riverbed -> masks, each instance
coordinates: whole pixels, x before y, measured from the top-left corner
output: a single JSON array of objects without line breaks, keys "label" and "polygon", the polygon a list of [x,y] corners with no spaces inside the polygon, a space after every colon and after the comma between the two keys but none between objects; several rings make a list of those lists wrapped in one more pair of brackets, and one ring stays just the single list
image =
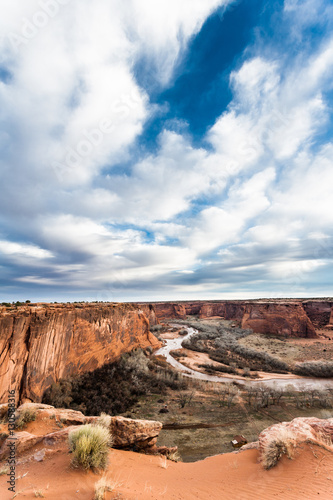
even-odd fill
[{"label": "riverbed", "polygon": [[259,384],[263,384],[268,387],[284,389],[288,386],[292,385],[297,390],[304,390],[316,389],[321,390],[327,387],[333,387],[333,380],[330,378],[322,378],[302,377],[294,375],[281,375],[270,373],[264,376],[265,378],[250,380],[245,380],[241,377],[233,376],[226,377],[210,375],[191,369],[181,363],[171,356],[170,351],[181,349],[183,340],[187,339],[199,332],[195,328],[183,325],[173,324],[169,326],[186,329],[188,333],[185,335],[179,335],[178,337],[164,340],[164,346],[154,353],[157,355],[164,356],[167,362],[182,373],[186,377],[217,383],[231,383],[236,382],[245,386],[255,386]]}]

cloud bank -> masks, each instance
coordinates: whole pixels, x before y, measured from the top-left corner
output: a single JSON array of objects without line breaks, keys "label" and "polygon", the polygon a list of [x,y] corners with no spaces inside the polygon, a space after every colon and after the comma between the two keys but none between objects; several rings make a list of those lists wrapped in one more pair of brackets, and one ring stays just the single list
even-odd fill
[{"label": "cloud bank", "polygon": [[[197,143],[177,116],[170,122],[168,102],[157,96],[177,84],[175,74],[184,71],[191,45],[210,16],[220,16],[220,30],[224,30],[224,14],[238,7],[238,3],[219,0],[165,1],[133,0],[128,2],[106,1],[47,0],[18,2],[7,5],[0,22],[0,173],[0,253],[1,293],[3,301],[13,298],[112,300],[143,300],[271,296],[300,296],[331,295],[333,217],[331,190],[333,179],[332,108],[333,40],[330,29],[333,13],[329,2],[310,0],[306,3],[288,0],[269,19],[274,34],[254,38],[235,59],[224,77],[232,96],[230,101]],[[163,125],[152,146],[141,147],[147,124],[158,116]],[[310,29],[320,26],[321,32],[310,45],[304,42]]]}]

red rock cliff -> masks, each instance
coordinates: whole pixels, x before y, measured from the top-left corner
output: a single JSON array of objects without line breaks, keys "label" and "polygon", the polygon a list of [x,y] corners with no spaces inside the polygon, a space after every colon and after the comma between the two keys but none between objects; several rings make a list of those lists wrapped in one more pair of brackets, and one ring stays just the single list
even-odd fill
[{"label": "red rock cliff", "polygon": [[185,304],[181,303],[176,303],[165,302],[161,303],[156,303],[152,304],[154,308],[156,316],[159,321],[162,321],[166,319],[174,319],[172,318],[186,319],[187,314],[191,314],[191,312],[187,312]]},{"label": "red rock cliff", "polygon": [[93,370],[108,362],[112,362],[122,354],[136,347],[159,346],[157,340],[149,331],[149,322],[140,305],[126,304],[87,304],[79,306],[51,305],[32,307],[21,307],[16,310],[0,312],[0,402],[6,402],[8,388],[16,390],[17,398],[21,401],[27,398],[35,402],[40,402],[44,392],[54,381]]},{"label": "red rock cliff", "polygon": [[314,327],[303,308],[302,304],[298,302],[278,303],[270,303],[247,304],[245,310],[242,320],[242,328],[249,328],[258,333],[279,335],[291,337],[300,337],[317,338],[316,331]]},{"label": "red rock cliff", "polygon": [[315,327],[322,328],[330,324],[330,319],[332,315],[333,318],[333,302],[328,300],[308,300],[303,302],[303,306],[306,313],[309,318]]},{"label": "red rock cliff", "polygon": [[[228,320],[235,320],[240,322],[243,328],[250,328],[259,333],[279,335],[294,337],[303,337],[316,338],[317,336],[315,328],[305,309],[301,300],[275,300],[232,301],[206,301],[182,302],[178,304],[170,303],[154,303],[157,319],[162,320],[169,318],[179,318],[183,319],[188,315],[197,315],[202,319],[216,316],[224,318]],[[307,305],[307,309],[315,321],[316,325],[323,324],[327,324],[330,320],[330,306],[315,300]]]}]

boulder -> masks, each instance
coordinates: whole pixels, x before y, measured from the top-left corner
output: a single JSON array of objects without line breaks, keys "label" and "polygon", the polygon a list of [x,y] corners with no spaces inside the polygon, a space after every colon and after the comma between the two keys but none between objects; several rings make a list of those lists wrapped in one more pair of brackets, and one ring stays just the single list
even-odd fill
[{"label": "boulder", "polygon": [[21,432],[15,432],[15,441],[14,441],[8,437],[4,442],[0,450],[0,461],[5,459],[9,455],[10,449],[9,445],[15,442],[15,447],[16,447],[15,452],[16,456],[26,451],[37,444],[43,440],[43,436],[37,436],[32,434],[28,432],[23,431]]},{"label": "boulder", "polygon": [[140,450],[147,449],[154,446],[157,442],[157,438],[162,428],[162,423],[157,421],[141,420],[136,420],[118,416],[112,418],[110,427],[110,431],[113,437],[113,446],[118,448],[135,449]]},{"label": "boulder", "polygon": [[[15,436],[16,456],[18,456],[34,447],[37,444],[41,442],[46,446],[54,446],[67,441],[69,432],[80,427],[78,426],[70,426],[61,430],[51,433],[44,435],[37,436],[28,432],[24,431],[20,432],[15,432]],[[9,453],[9,444],[14,442],[8,437],[1,447],[0,452],[0,461],[8,457]]]},{"label": "boulder", "polygon": [[19,406],[16,412],[18,416],[23,410],[30,410],[36,412],[37,416],[43,418],[54,418],[61,421],[62,423],[70,425],[81,424],[86,423],[86,418],[82,412],[69,409],[58,409],[52,406],[38,403],[24,403],[23,405]]}]

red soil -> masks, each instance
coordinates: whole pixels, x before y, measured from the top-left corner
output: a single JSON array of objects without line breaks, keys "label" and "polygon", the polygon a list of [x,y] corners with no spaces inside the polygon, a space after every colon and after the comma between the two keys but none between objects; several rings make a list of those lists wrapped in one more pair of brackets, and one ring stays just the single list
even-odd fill
[{"label": "red soil", "polygon": [[[246,500],[266,500],[276,498],[280,500],[309,499],[319,498],[327,500],[333,498],[333,454],[315,445],[301,445],[295,460],[289,460],[285,457],[271,470],[265,471],[258,462],[258,450],[248,450],[238,454],[233,453],[211,457],[197,463],[177,463],[166,461],[164,457],[143,455],[131,452],[110,450],[110,464],[105,476],[114,487],[114,491],[106,494],[105,499],[143,500],[162,499],[211,500],[231,499]],[[69,452],[64,448],[46,455],[44,462],[36,462],[31,456],[19,459],[24,462],[17,467],[17,498],[36,498],[36,492],[40,491],[48,500],[92,500],[94,495],[94,485],[102,475],[71,468]],[[6,476],[0,476],[0,499],[5,500],[12,498],[13,494],[7,491]]]}]

